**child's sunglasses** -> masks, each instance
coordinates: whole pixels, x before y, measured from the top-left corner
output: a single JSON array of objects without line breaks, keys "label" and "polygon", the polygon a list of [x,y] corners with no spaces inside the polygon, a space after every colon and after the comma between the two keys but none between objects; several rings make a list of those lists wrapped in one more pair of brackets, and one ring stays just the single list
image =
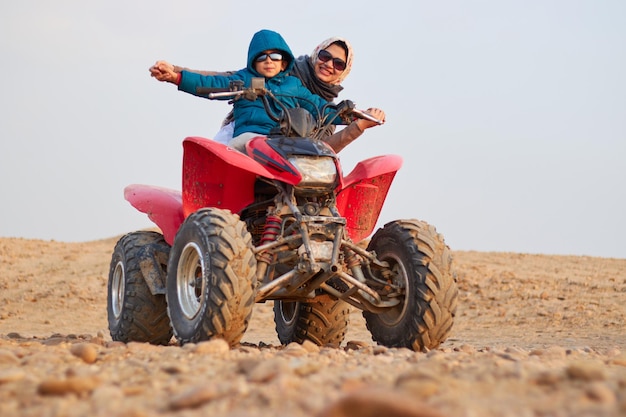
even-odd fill
[{"label": "child's sunglasses", "polygon": [[257,62],[261,62],[265,61],[268,57],[273,61],[279,61],[283,60],[283,56],[282,54],[277,52],[269,53],[270,54],[265,53],[260,55],[254,60]]},{"label": "child's sunglasses", "polygon": [[341,71],[345,70],[346,66],[346,62],[339,58],[335,58],[326,50],[323,49],[318,52],[318,58],[320,61],[325,63],[331,60],[332,60],[333,66],[335,70]]}]

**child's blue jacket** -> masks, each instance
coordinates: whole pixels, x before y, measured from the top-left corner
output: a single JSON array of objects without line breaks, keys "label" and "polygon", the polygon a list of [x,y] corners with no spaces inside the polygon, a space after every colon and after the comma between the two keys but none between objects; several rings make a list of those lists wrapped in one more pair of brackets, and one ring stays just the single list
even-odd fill
[{"label": "child's blue jacket", "polygon": [[[274,77],[265,79],[265,86],[283,103],[288,107],[303,107],[310,111],[315,119],[319,118],[322,106],[329,102],[309,91],[301,82],[299,78],[288,75],[294,64],[294,57],[289,47],[280,34],[269,30],[261,30],[254,35],[250,43],[248,52],[247,67],[229,76],[208,76],[186,71],[182,71],[178,90],[195,95],[197,87],[228,88],[231,80],[243,80],[245,88],[249,86],[253,77],[262,77],[254,68],[254,59],[263,52],[269,50],[277,50],[282,52],[289,60],[287,68]],[[234,137],[246,132],[257,133],[267,135],[272,128],[276,127],[277,123],[269,118],[260,99],[253,101],[239,99],[234,102],[233,112],[235,123]],[[326,114],[332,114],[334,110],[327,110]],[[333,124],[341,124],[340,119]]]}]

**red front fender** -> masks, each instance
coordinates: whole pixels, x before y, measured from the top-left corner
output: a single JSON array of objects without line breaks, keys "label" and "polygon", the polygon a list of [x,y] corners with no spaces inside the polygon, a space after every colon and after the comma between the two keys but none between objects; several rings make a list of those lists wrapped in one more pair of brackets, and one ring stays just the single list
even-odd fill
[{"label": "red front fender", "polygon": [[254,183],[257,175],[269,178],[274,178],[263,166],[242,153],[215,141],[197,137],[188,137],[183,142],[184,153],[183,160],[183,169],[182,192],[161,187],[134,184],[125,188],[124,196],[138,211],[145,213],[160,228],[167,243],[171,245],[180,226],[188,215],[204,207],[217,207],[231,210],[233,213],[237,213],[254,201]]},{"label": "red front fender", "polygon": [[238,213],[254,201],[254,184],[257,177],[274,178],[275,176],[259,163],[246,155],[234,149],[212,140],[196,137],[187,137],[182,144],[184,148],[182,193],[185,217],[202,207],[215,207],[229,210],[234,213]]},{"label": "red front fender", "polygon": [[347,233],[354,242],[362,241],[371,234],[376,224],[389,189],[395,175],[402,165],[402,157],[395,155],[387,155],[372,158],[359,162],[349,175],[344,178],[343,187],[338,193],[337,200],[337,206],[341,215],[347,219]]}]

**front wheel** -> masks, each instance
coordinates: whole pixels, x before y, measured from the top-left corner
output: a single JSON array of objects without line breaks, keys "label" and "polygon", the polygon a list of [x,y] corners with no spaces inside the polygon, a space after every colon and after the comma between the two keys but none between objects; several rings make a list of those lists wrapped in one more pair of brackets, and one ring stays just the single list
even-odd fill
[{"label": "front wheel", "polygon": [[301,343],[308,340],[320,346],[326,346],[339,347],[344,339],[349,322],[350,307],[345,301],[333,299],[327,295],[322,295],[312,302],[307,303],[276,300],[274,304],[274,319],[279,340],[284,345],[294,342]]},{"label": "front wheel", "polygon": [[378,259],[389,264],[389,270],[373,270],[373,274],[380,280],[389,280],[403,289],[403,295],[400,304],[381,313],[364,312],[363,315],[374,340],[380,344],[390,347],[404,347],[419,351],[436,348],[448,337],[452,327],[457,306],[458,289],[452,269],[452,258],[450,250],[433,226],[418,220],[403,220],[389,223],[375,233],[368,246],[368,251],[375,251]]},{"label": "front wheel", "polygon": [[238,216],[226,210],[210,208],[200,210],[190,215],[180,227],[170,253],[166,290],[168,312],[176,338],[181,344],[219,338],[223,338],[232,346],[236,345],[241,339],[248,326],[255,300],[256,274],[256,261],[253,251],[251,236]]},{"label": "front wheel", "polygon": [[[129,342],[146,342],[159,345],[167,345],[172,337],[172,332],[166,310],[166,302],[164,294],[152,294],[142,273],[140,265],[143,251],[150,246],[155,246],[167,251],[169,247],[161,234],[154,232],[142,231],[127,234],[117,242],[111,260],[107,290],[107,309],[109,328],[111,336],[114,341]],[[159,265],[165,271],[166,265]]]}]

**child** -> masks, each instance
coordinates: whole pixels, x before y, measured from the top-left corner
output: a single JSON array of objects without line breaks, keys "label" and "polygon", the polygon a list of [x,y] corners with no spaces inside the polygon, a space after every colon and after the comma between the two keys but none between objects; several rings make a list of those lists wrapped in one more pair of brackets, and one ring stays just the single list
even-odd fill
[{"label": "child", "polygon": [[[288,75],[294,64],[294,57],[289,47],[280,34],[269,30],[262,30],[254,34],[249,46],[248,52],[247,67],[230,75],[204,75],[184,70],[176,74],[166,62],[159,70],[164,74],[159,79],[177,84],[179,90],[195,95],[197,87],[227,88],[232,80],[242,80],[245,87],[249,87],[252,77],[264,77],[267,89],[277,96],[288,107],[295,107],[299,106],[308,109],[315,118],[327,101],[309,91],[302,83],[299,78]],[[251,101],[244,99],[234,101],[233,111],[236,122],[233,140],[229,141],[229,146],[243,152],[247,141],[260,134],[267,135],[277,124],[267,114],[260,100]],[[341,123],[340,119],[336,119],[335,124]]]}]

